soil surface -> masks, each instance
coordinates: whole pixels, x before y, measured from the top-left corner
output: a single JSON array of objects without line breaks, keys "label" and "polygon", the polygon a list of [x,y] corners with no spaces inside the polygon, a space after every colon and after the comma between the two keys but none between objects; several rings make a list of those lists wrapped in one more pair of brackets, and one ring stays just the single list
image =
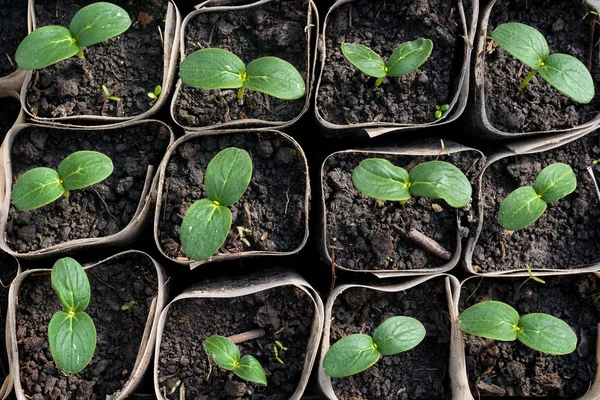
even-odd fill
[{"label": "soil surface", "polygon": [[[91,286],[91,300],[87,312],[94,322],[97,333],[97,346],[90,364],[78,374],[65,376],[57,368],[52,359],[47,337],[47,326],[53,314],[63,308],[51,286],[50,275],[30,277],[21,285],[16,315],[21,384],[26,396],[33,400],[52,398],[103,399],[120,390],[129,378],[137,358],[152,301],[157,294],[158,280],[154,266],[149,258],[138,254],[121,257],[87,271]],[[122,306],[132,300],[136,302],[129,310],[121,310]]]},{"label": "soil surface", "polygon": [[[360,0],[338,7],[329,17],[326,34],[326,59],[317,100],[320,114],[329,122],[342,125],[372,122],[389,122],[405,124],[419,124],[435,121],[436,105],[450,104],[456,92],[463,61],[462,25],[455,0],[424,0],[414,1],[392,0]],[[340,47],[342,43],[357,43],[365,45],[387,60],[400,44],[415,40],[420,37],[429,38],[433,41],[433,50],[430,57],[418,70],[400,77],[387,77],[379,87],[374,86],[375,78],[367,76],[352,65],[343,55]]]},{"label": "soil surface", "polygon": [[14,141],[11,162],[14,182],[27,171],[36,167],[47,167],[56,169],[64,158],[76,151],[91,150],[102,152],[112,159],[115,170],[106,180],[86,188],[72,191],[68,200],[62,197],[50,204],[31,211],[19,211],[11,202],[5,234],[8,245],[15,251],[25,253],[46,248],[75,239],[104,237],[119,232],[129,224],[138,207],[149,166],[153,166],[155,173],[170,141],[169,131],[162,124],[146,123],[140,125],[108,131],[65,131],[31,127],[21,132]]},{"label": "soil surface", "polygon": [[391,293],[362,288],[349,288],[337,297],[333,305],[330,343],[335,343],[340,339],[351,334],[361,333],[372,335],[379,324],[394,316],[407,316],[415,318],[423,324],[427,333],[425,339],[416,347],[409,351],[392,356],[384,356],[373,366],[361,373],[345,378],[336,378],[331,380],[336,395],[340,400],[407,399],[451,399],[451,393],[448,368],[450,349],[450,321],[444,279],[435,278],[408,290]]},{"label": "soil surface", "polygon": [[[159,31],[164,32],[163,18],[166,14],[167,2],[159,0],[151,0],[142,2],[131,0],[116,0],[112,2],[126,10],[132,21],[132,26],[123,34],[107,41],[84,49],[85,59],[80,59],[75,56],[33,73],[27,94],[27,103],[33,116],[48,118],[82,115],[125,117],[138,115],[150,109],[148,93],[153,91],[156,86],[163,84],[163,45]],[[74,14],[82,7],[95,2],[94,0],[76,0],[74,1],[52,1],[38,2],[35,7],[37,26],[54,25],[68,26]],[[107,99],[102,89],[102,85],[106,86],[110,94],[120,98],[118,102]]]},{"label": "soil surface", "polygon": [[[305,29],[307,22],[307,2],[300,0],[280,0],[258,7],[236,11],[202,13],[193,18],[185,30],[186,55],[201,49],[212,47],[228,50],[236,55],[246,64],[260,57],[275,56],[291,63],[300,73],[306,81],[308,69],[307,39]],[[219,90],[208,90],[196,89],[182,84],[175,103],[173,114],[176,121],[182,125],[192,127],[213,125],[234,120],[255,119],[267,121],[289,121],[295,118],[301,113],[306,101],[305,97],[295,100],[281,100],[262,93],[246,90],[242,106],[237,99],[237,89]]]},{"label": "soil surface", "polygon": [[[587,105],[577,103],[566,96],[561,94],[537,74],[523,90],[518,87],[531,69],[499,47],[488,38],[487,42],[484,68],[486,112],[489,120],[494,127],[505,132],[530,132],[548,130],[566,129],[585,123],[597,115],[600,104],[597,96]],[[587,65],[593,61],[593,66],[590,70],[598,70],[597,48],[592,52],[590,40],[591,27],[597,17],[591,15],[582,20],[591,7],[580,0],[566,0],[558,2],[546,0],[511,1],[501,0],[496,3],[491,14],[487,37],[500,24],[510,22],[520,22],[538,29],[547,40],[551,53],[564,53],[575,57]],[[600,75],[593,73],[595,87],[600,87]],[[594,44],[598,38],[593,38]]]},{"label": "soil surface", "polygon": [[597,323],[600,317],[600,303],[595,301],[600,290],[600,279],[592,274],[579,274],[557,277],[543,277],[545,285],[530,280],[519,288],[526,278],[516,278],[502,279],[496,278],[470,279],[464,286],[460,294],[460,312],[477,303],[490,300],[503,301],[515,308],[521,316],[538,312],[550,314],[567,322],[574,330],[578,338],[577,350],[568,355],[554,356],[535,351],[518,342],[500,342],[464,334],[465,349],[469,383],[473,394],[477,399],[477,389],[474,383],[479,380],[478,388],[482,398],[497,396],[509,396],[517,398],[533,397],[574,399],[584,395],[588,390],[596,370],[596,351]]},{"label": "soil surface", "polygon": [[[232,227],[224,244],[218,254],[237,253],[244,251],[272,251],[287,252],[298,248],[302,243],[305,233],[305,224],[307,209],[304,203],[307,186],[306,166],[299,151],[290,141],[272,133],[257,133],[253,132],[201,137],[195,138],[179,146],[172,155],[166,170],[165,183],[163,188],[162,217],[159,223],[159,237],[162,249],[171,258],[185,258],[180,242],[180,226],[187,209],[196,201],[206,197],[203,183],[204,173],[209,162],[217,153],[228,147],[236,147],[248,151],[253,163],[253,172],[252,179],[245,193],[239,201],[230,207],[232,214]],[[243,243],[238,235],[237,226],[251,229],[252,233],[245,233],[245,238],[249,241],[250,247]]]},{"label": "soil surface", "polygon": [[[170,393],[177,381],[181,381],[181,387],[185,387],[185,399],[204,400],[248,400],[253,399],[288,400],[299,384],[303,368],[315,310],[314,303],[306,293],[294,286],[284,286],[241,297],[215,299],[187,299],[178,301],[171,306],[166,321],[160,349],[158,372],[159,386],[167,399],[180,400],[180,389]],[[247,382],[211,362],[202,347],[203,340],[213,335],[230,336],[256,329],[264,329],[265,336],[238,344],[241,354],[255,356],[263,367],[267,378],[267,387]],[[273,348],[278,340],[287,349],[278,352],[283,364],[276,361]]]},{"label": "soil surface", "polygon": [[[403,206],[398,202],[385,201],[382,207],[376,205],[375,200],[359,192],[352,183],[352,172],[365,158],[384,158],[408,171],[422,162],[435,160],[436,156],[424,157],[370,153],[342,153],[327,159],[325,164],[322,178],[326,211],[326,241],[328,251],[334,248],[336,265],[354,270],[407,270],[439,267],[447,262],[405,239],[405,234],[412,228],[435,240],[448,251],[452,253],[456,250],[457,220],[456,210],[448,205],[445,201],[418,197],[411,198]],[[478,153],[472,151],[441,155],[440,160],[452,163],[467,175],[473,186],[473,193],[477,193],[477,179],[483,167],[483,161]],[[471,220],[473,216],[470,206],[460,211],[462,216]],[[470,230],[465,226],[460,226],[461,237],[466,237]]]},{"label": "soil surface", "polygon": [[17,67],[14,56],[17,48],[20,43],[28,34],[27,16],[28,4],[28,0],[0,0],[0,19],[2,23],[0,27],[0,77],[4,77],[16,71]]},{"label": "soil surface", "polygon": [[[10,286],[10,284],[17,275],[18,264],[15,258],[3,252],[0,252],[0,317],[5,320],[8,308],[8,297]],[[1,378],[0,384],[10,373],[6,346],[1,346],[0,351],[0,362]],[[5,334],[6,324],[2,323],[0,326],[0,343],[5,343]]]},{"label": "soil surface", "polygon": [[7,133],[14,124],[18,117],[21,110],[21,105],[19,101],[11,97],[0,98],[0,139],[3,141]]},{"label": "soil surface", "polygon": [[[589,135],[557,149],[538,154],[510,157],[494,163],[484,172],[482,189],[483,213],[483,229],[474,250],[473,259],[474,269],[479,272],[488,272],[502,270],[524,269],[526,263],[532,268],[570,269],[584,266],[600,261],[600,227],[597,222],[600,218],[599,198],[591,176],[587,169],[591,165],[597,180],[600,176],[600,166],[592,166],[592,160],[600,158],[600,137],[596,135]],[[536,222],[521,230],[508,234],[498,223],[498,211],[503,200],[514,190],[522,186],[533,186],[536,177],[543,168],[557,162],[566,163],[572,167],[577,177],[577,187],[574,192],[554,203],[550,204],[544,213]]]}]

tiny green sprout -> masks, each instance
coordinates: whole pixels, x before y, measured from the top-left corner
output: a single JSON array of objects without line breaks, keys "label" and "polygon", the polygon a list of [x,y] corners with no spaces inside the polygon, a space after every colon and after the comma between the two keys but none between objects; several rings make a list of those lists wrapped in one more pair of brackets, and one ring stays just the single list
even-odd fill
[{"label": "tiny green sprout", "polygon": [[249,229],[242,226],[237,226],[236,229],[238,233],[238,235],[240,239],[245,245],[249,247],[250,245],[249,241],[245,238],[245,233],[249,233],[253,232]]},{"label": "tiny green sprout", "polygon": [[387,256],[386,259],[389,263],[392,263],[393,262],[393,258],[391,256]]},{"label": "tiny green sprout", "polygon": [[203,347],[205,351],[215,362],[219,366],[227,370],[232,372],[239,377],[247,381],[261,384],[267,386],[266,376],[263,368],[259,361],[254,357],[246,354],[242,358],[238,347],[229,339],[222,336],[215,335],[208,338],[203,342]]},{"label": "tiny green sprout", "polygon": [[277,346],[273,346],[273,350],[274,352],[275,358],[280,364],[284,364],[284,362],[279,356],[279,352],[277,348]]},{"label": "tiny green sprout", "polygon": [[208,48],[192,53],[183,60],[180,67],[180,77],[182,82],[192,87],[208,90],[217,89],[239,89],[237,99],[241,100],[246,89],[261,92],[274,97],[286,100],[295,100],[305,95],[305,84],[302,77],[295,67],[286,61],[276,57],[263,57],[252,61],[246,66],[242,60],[231,52],[217,48]]},{"label": "tiny green sprout", "polygon": [[517,339],[527,346],[537,351],[548,354],[559,355],[569,354],[576,349],[577,337],[575,333],[567,323],[556,317],[542,313],[533,313],[520,317],[518,312],[508,304],[497,301],[485,301],[474,305],[463,311],[459,318],[459,327],[468,334],[501,341],[513,341]]},{"label": "tiny green sprout", "polygon": [[112,96],[109,91],[107,87],[103,84],[102,87],[103,92],[105,96],[108,100],[112,100],[116,102],[120,102],[120,98],[115,96]]},{"label": "tiny green sprout", "polygon": [[252,162],[248,153],[244,150],[232,147],[221,151],[210,161],[206,169],[204,181],[206,194],[208,198],[199,200],[192,204],[184,216],[180,231],[182,248],[185,254],[192,259],[200,261],[210,258],[223,244],[231,228],[232,220],[232,214],[229,207],[238,201],[246,191],[252,176]]},{"label": "tiny green sprout", "polygon": [[592,164],[595,165],[599,163],[600,163],[600,159],[596,159],[592,161]]},{"label": "tiny green sprout", "polygon": [[149,103],[150,106],[154,105],[158,99],[161,93],[162,88],[161,87],[160,85],[157,85],[152,92],[147,93],[148,97],[149,97],[152,99]]},{"label": "tiny green sprout", "polygon": [[576,190],[577,182],[575,174],[569,165],[562,163],[555,163],[544,168],[537,177],[533,187],[527,186],[520,187],[509,194],[503,202],[500,207],[498,215],[498,222],[503,228],[509,231],[514,231],[522,229],[533,223],[543,214],[547,207],[547,204],[552,203],[566,196]]},{"label": "tiny green sprout", "polygon": [[394,316],[386,320],[376,328],[373,336],[362,334],[355,334],[344,337],[331,346],[323,360],[324,373],[333,378],[339,378],[353,375],[362,372],[376,363],[382,355],[392,355],[407,351],[417,346],[425,337],[426,331],[422,323],[413,318],[404,316]]},{"label": "tiny green sprout", "polygon": [[78,151],[65,158],[59,165],[57,171],[50,168],[43,167],[35,168],[24,173],[15,184],[12,191],[12,198],[14,206],[23,211],[35,209],[51,203],[62,196],[68,199],[71,190],[80,189],[90,186],[103,180],[113,173],[113,163],[109,157],[101,153],[93,151]]},{"label": "tiny green sprout", "polygon": [[85,311],[89,305],[91,291],[90,284],[85,271],[76,260],[68,257],[57,260],[51,271],[51,284],[65,310],[54,313],[48,326],[48,339],[53,360],[59,369],[65,374],[76,374],[85,368],[91,360],[96,347],[96,330],[93,321]]},{"label": "tiny green sprout", "polygon": [[131,21],[127,12],[119,6],[105,2],[97,2],[82,8],[75,14],[68,29],[61,26],[46,26],[38,28],[25,37],[18,47],[15,56],[16,62],[21,70],[35,70],[43,68],[69,58],[77,54],[79,58],[84,58],[83,48],[102,42],[125,32],[131,26]]},{"label": "tiny green sprout", "polygon": [[173,387],[170,390],[170,394],[172,394],[178,389],[181,384],[181,380],[177,380]]},{"label": "tiny green sprout", "polygon": [[457,167],[449,163],[441,161],[429,161],[416,166],[409,173],[404,169],[394,165],[386,159],[370,158],[362,161],[353,171],[352,178],[355,188],[362,193],[375,199],[379,202],[385,200],[406,202],[412,195],[445,200],[451,207],[458,208],[466,206],[471,198],[472,188],[468,179]]},{"label": "tiny green sprout", "polygon": [[521,284],[518,288],[517,291],[519,291],[529,280],[533,280],[539,283],[544,284],[545,284],[545,281],[538,277],[533,274],[531,267],[527,264],[525,264],[527,271],[529,277],[524,281]]},{"label": "tiny green sprout", "polygon": [[447,104],[445,104],[441,106],[436,105],[435,118],[436,119],[440,119],[445,111],[446,111],[451,107]]},{"label": "tiny green sprout", "polygon": [[595,95],[594,84],[591,74],[585,65],[575,57],[565,54],[549,54],[549,48],[545,38],[538,30],[525,24],[517,23],[505,23],[497,27],[492,34],[492,38],[498,45],[520,61],[530,67],[531,71],[519,86],[522,90],[537,73],[552,86],[560,92],[571,98],[576,102],[586,104],[590,102]]},{"label": "tiny green sprout", "polygon": [[387,76],[397,77],[402,76],[418,69],[429,57],[433,48],[433,42],[429,39],[419,38],[415,40],[401,44],[392,54],[386,63],[379,55],[369,48],[360,44],[354,44],[342,43],[341,48],[343,54],[349,62],[362,72],[369,76],[377,78],[374,86],[379,87]]},{"label": "tiny green sprout", "polygon": [[121,306],[121,308],[123,311],[127,311],[128,310],[137,303],[133,300],[132,300],[127,303]]},{"label": "tiny green sprout", "polygon": [[590,15],[597,16],[599,15],[597,11],[591,10],[587,12],[586,13],[582,19],[583,20],[584,20]]}]

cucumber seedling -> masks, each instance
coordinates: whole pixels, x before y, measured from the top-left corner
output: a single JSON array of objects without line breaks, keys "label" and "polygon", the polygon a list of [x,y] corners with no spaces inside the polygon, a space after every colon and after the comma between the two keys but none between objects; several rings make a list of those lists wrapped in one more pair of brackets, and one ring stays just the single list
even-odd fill
[{"label": "cucumber seedling", "polygon": [[492,38],[498,45],[510,54],[531,68],[530,72],[519,86],[522,90],[537,73],[553,87],[578,103],[586,104],[591,101],[595,93],[593,79],[587,67],[575,57],[559,53],[551,54],[546,40],[538,30],[525,24],[515,22],[502,24],[493,31]]},{"label": "cucumber seedling", "polygon": [[522,229],[533,223],[543,214],[547,207],[547,204],[552,203],[566,196],[576,190],[577,182],[575,174],[569,165],[562,163],[556,163],[547,166],[540,172],[536,179],[533,187],[527,186],[520,187],[509,194],[501,204],[498,215],[498,222],[505,229],[509,231],[514,231]]},{"label": "cucumber seedling", "polygon": [[347,377],[362,372],[376,363],[381,357],[396,354],[410,350],[418,345],[425,337],[426,331],[422,323],[414,318],[403,316],[394,316],[386,320],[376,328],[373,336],[362,334],[352,334],[341,339],[331,346],[323,360],[323,368],[326,375],[335,378]]},{"label": "cucumber seedling", "polygon": [[93,151],[78,151],[63,159],[59,166],[57,171],[46,167],[35,168],[24,173],[17,181],[12,190],[12,201],[16,208],[23,211],[35,209],[51,203],[62,196],[68,199],[71,190],[81,189],[102,181],[113,173],[113,161],[107,156],[101,153]]},{"label": "cucumber seedling", "polygon": [[152,92],[148,92],[147,95],[152,99],[149,103],[150,106],[153,106],[155,104],[159,97],[161,93],[162,89],[160,85],[157,85]]},{"label": "cucumber seedling", "polygon": [[35,70],[43,68],[69,58],[77,54],[79,58],[84,58],[83,48],[102,42],[125,32],[131,26],[131,21],[127,12],[119,6],[105,2],[97,2],[82,8],[75,14],[68,29],[61,26],[46,26],[38,28],[25,37],[18,47],[15,56],[16,62],[21,70]]},{"label": "cucumber seedling", "polygon": [[305,95],[305,84],[302,77],[295,67],[286,61],[276,57],[263,57],[252,61],[246,66],[242,60],[231,52],[217,48],[207,48],[188,55],[181,63],[179,75],[183,83],[189,86],[206,90],[219,89],[238,89],[238,99],[242,101],[245,89],[261,92],[274,97],[286,100],[295,100]]},{"label": "cucumber seedling", "polygon": [[241,356],[239,349],[230,339],[222,336],[215,335],[208,338],[203,342],[203,347],[205,351],[217,365],[227,370],[232,372],[239,377],[247,381],[257,383],[266,386],[267,384],[266,376],[263,368],[259,361],[254,357],[250,355]]},{"label": "cucumber seedling", "polygon": [[401,44],[392,54],[386,63],[381,56],[380,56],[368,47],[360,44],[354,44],[342,43],[341,48],[343,54],[349,62],[362,72],[369,76],[377,78],[374,86],[379,87],[387,76],[397,77],[402,76],[418,69],[429,57],[433,48],[433,42],[429,39],[419,38],[415,40]]},{"label": "cucumber seedling", "polygon": [[107,87],[103,84],[102,87],[103,92],[106,98],[106,99],[118,102],[120,101],[120,98],[115,96],[111,95]]},{"label": "cucumber seedling", "polygon": [[474,305],[463,311],[459,318],[459,327],[468,334],[501,341],[513,341],[517,339],[528,347],[543,353],[558,355],[568,354],[576,350],[577,338],[575,333],[567,323],[560,319],[544,313],[533,313],[520,317],[518,312],[508,304],[497,301],[485,301]]},{"label": "cucumber seedling", "polygon": [[184,252],[189,258],[199,261],[207,259],[215,253],[223,244],[231,228],[232,220],[232,214],[229,207],[238,201],[246,191],[252,176],[252,162],[248,153],[244,150],[232,147],[221,151],[210,161],[206,169],[204,180],[206,194],[208,198],[199,200],[193,203],[184,216],[180,232],[181,242]]}]

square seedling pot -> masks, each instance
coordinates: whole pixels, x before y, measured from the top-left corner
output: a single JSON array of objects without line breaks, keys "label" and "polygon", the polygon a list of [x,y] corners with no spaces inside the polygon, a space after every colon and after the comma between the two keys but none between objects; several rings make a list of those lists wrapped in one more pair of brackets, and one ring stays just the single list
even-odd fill
[{"label": "square seedling pot", "polygon": [[[14,280],[21,272],[20,264],[16,258],[4,252],[0,252],[0,314],[4,316],[8,315],[9,294],[9,290]],[[12,356],[9,350],[10,346],[10,335],[7,331],[8,325],[5,323],[0,325],[0,343],[4,343],[0,351],[0,365],[1,371],[0,380],[1,384],[0,389],[0,399],[5,399],[12,393],[14,377],[12,363]]]}]

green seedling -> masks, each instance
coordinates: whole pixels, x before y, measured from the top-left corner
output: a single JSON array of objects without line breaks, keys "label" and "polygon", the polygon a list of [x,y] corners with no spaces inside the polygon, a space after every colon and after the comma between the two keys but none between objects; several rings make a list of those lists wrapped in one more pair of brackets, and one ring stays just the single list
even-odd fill
[{"label": "green seedling", "polygon": [[[274,352],[275,358],[279,363],[283,365],[285,363],[284,362],[279,356],[279,352],[282,351],[286,351],[289,349],[288,348],[283,346],[282,343],[276,340],[275,342],[275,346],[273,346],[273,350]],[[279,351],[278,349],[279,347]]]},{"label": "green seedling", "polygon": [[51,353],[54,361],[58,368],[65,374],[76,374],[85,368],[91,360],[96,347],[96,329],[91,317],[85,312],[90,301],[90,284],[85,271],[77,261],[68,257],[59,260],[54,264],[51,274],[51,284],[65,310],[54,313],[48,326],[48,337]]},{"label": "green seedling", "polygon": [[592,161],[592,164],[595,165],[599,163],[600,163],[600,159],[596,159]]},{"label": "green seedling", "polygon": [[586,13],[582,19],[582,20],[586,20],[584,19],[586,18],[590,15],[597,16],[599,15],[597,11],[591,10],[587,12]]},{"label": "green seedling", "polygon": [[161,93],[162,88],[161,87],[160,85],[157,85],[152,92],[147,93],[148,97],[149,97],[152,99],[149,103],[150,106],[154,105],[158,99]]},{"label": "green seedling", "polygon": [[369,48],[360,44],[354,44],[342,43],[341,48],[343,54],[349,62],[362,72],[369,76],[377,78],[374,86],[379,87],[383,81],[387,76],[396,77],[402,76],[418,69],[429,57],[433,48],[433,42],[429,39],[419,38],[419,39],[401,44],[392,54],[386,63],[379,55]]},{"label": "green seedling", "polygon": [[524,265],[526,266],[527,272],[529,276],[518,288],[517,291],[519,291],[529,280],[533,280],[539,283],[544,284],[545,284],[545,281],[538,277],[534,275],[532,271],[530,266],[528,264]]},{"label": "green seedling", "polygon": [[238,89],[238,99],[242,100],[245,89],[261,92],[274,97],[286,100],[295,100],[305,95],[305,84],[303,78],[293,65],[277,57],[263,57],[252,61],[246,66],[242,60],[234,54],[226,50],[215,48],[207,48],[193,53],[186,57],[181,64],[179,75],[183,83],[193,87],[207,90],[218,89]]},{"label": "green seedling", "polygon": [[362,161],[353,171],[352,178],[355,188],[362,193],[377,200],[379,204],[383,200],[405,202],[413,195],[436,199],[443,199],[452,207],[458,208],[466,206],[471,198],[472,190],[469,180],[457,167],[449,163],[441,161],[429,161],[416,166],[409,173],[404,169],[395,165],[385,159],[371,158]]},{"label": "green seedling", "polygon": [[436,105],[435,118],[435,119],[439,119],[444,115],[442,114],[450,108],[451,107],[447,104],[445,104],[441,106]]},{"label": "green seedling", "polygon": [[242,358],[238,348],[233,342],[225,337],[216,335],[208,338],[203,342],[203,347],[205,351],[215,362],[219,366],[227,370],[232,372],[239,377],[247,381],[258,383],[262,385],[267,385],[266,375],[262,366],[256,358],[250,355],[244,355]]},{"label": "green seedling", "polygon": [[21,70],[35,70],[43,68],[69,58],[77,54],[79,58],[84,58],[83,48],[102,42],[125,32],[132,25],[127,11],[113,4],[105,2],[97,2],[82,8],[75,14],[68,29],[61,26],[46,26],[38,28],[25,37],[18,47],[15,56],[16,62]]},{"label": "green seedling", "polygon": [[520,187],[509,194],[500,206],[498,217],[499,224],[505,229],[509,231],[521,230],[534,222],[543,214],[547,207],[547,204],[552,203],[560,199],[573,192],[577,186],[577,182],[575,174],[569,165],[562,163],[556,163],[548,166],[542,170],[536,179],[533,187],[527,186]]},{"label": "green seedling", "polygon": [[206,169],[204,180],[206,194],[208,198],[199,200],[192,204],[184,216],[181,228],[181,243],[185,254],[192,259],[200,261],[207,259],[215,253],[223,244],[231,228],[232,220],[232,215],[229,207],[238,201],[244,195],[252,176],[252,162],[248,153],[244,150],[232,147],[221,151],[210,161]]},{"label": "green seedling", "polygon": [[527,25],[519,23],[506,23],[497,27],[492,34],[492,38],[498,45],[520,61],[529,66],[532,70],[522,82],[519,87],[523,89],[537,73],[552,86],[559,91],[579,103],[587,104],[591,101],[595,94],[592,76],[586,66],[576,58],[570,55],[557,53],[550,55],[548,45],[543,35],[536,29]]},{"label": "green seedling", "polygon": [[101,153],[93,151],[78,151],[68,156],[59,164],[58,171],[44,167],[35,168],[24,173],[15,184],[12,191],[12,199],[15,207],[23,211],[35,209],[51,203],[62,196],[68,199],[71,190],[81,189],[90,186],[107,178],[113,171],[113,163],[109,157]]},{"label": "green seedling", "polygon": [[423,324],[414,318],[403,316],[396,316],[387,319],[376,328],[373,336],[362,334],[355,334],[342,338],[330,347],[323,360],[324,373],[333,378],[339,378],[353,375],[362,372],[376,363],[382,355],[392,355],[407,351],[417,346],[424,339],[426,332]]},{"label": "green seedling", "polygon": [[172,394],[178,389],[181,384],[181,380],[177,380],[173,387],[170,390],[170,394]]},{"label": "green seedling", "polygon": [[112,96],[109,91],[107,87],[104,85],[102,85],[102,89],[105,96],[108,100],[113,100],[111,101],[119,102],[120,100],[120,98],[115,96]]},{"label": "green seedling", "polygon": [[237,226],[236,229],[238,233],[238,235],[240,239],[245,245],[249,247],[250,245],[249,241],[245,238],[245,233],[251,234],[249,233],[253,232],[249,229],[242,226]]},{"label": "green seedling", "polygon": [[136,304],[137,303],[133,300],[132,300],[127,303],[121,306],[121,308],[123,311],[127,311],[128,310]]},{"label": "green seedling", "polygon": [[547,354],[562,355],[571,353],[576,349],[577,337],[575,333],[567,323],[556,317],[542,313],[533,313],[520,317],[518,312],[508,304],[497,301],[486,301],[474,305],[465,310],[459,317],[459,327],[468,334],[501,341],[513,341],[517,339],[528,347]]}]

